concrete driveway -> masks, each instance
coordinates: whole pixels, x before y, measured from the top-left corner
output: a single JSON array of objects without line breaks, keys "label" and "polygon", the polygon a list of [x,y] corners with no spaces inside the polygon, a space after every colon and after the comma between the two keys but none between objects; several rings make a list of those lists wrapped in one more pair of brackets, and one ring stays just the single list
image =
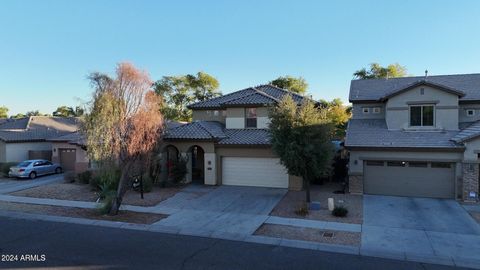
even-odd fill
[{"label": "concrete driveway", "polygon": [[384,256],[395,258],[431,260],[433,262],[442,260],[446,262],[450,261],[464,266],[480,266],[480,226],[455,200],[420,198],[364,195],[364,223],[362,229],[362,240],[361,253],[374,256],[380,253]]},{"label": "concrete driveway", "polygon": [[53,174],[55,175],[40,176],[37,178],[32,180],[28,179],[1,178],[0,179],[0,194],[6,194],[35,187],[52,183],[59,182],[63,181],[63,174]]},{"label": "concrete driveway", "polygon": [[206,235],[226,233],[235,234],[251,234],[267,219],[270,212],[286,193],[286,189],[251,187],[239,187],[231,186],[209,187],[204,186],[190,185],[171,198],[160,203],[157,207],[165,209],[173,209],[172,213],[169,217],[158,222],[156,225],[168,226],[174,228],[178,228],[181,233],[193,233]]}]

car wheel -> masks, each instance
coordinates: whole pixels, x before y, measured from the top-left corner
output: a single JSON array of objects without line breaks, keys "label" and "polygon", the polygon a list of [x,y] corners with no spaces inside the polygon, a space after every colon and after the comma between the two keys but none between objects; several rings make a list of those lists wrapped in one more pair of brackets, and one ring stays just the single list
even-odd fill
[{"label": "car wheel", "polygon": [[37,175],[35,172],[31,172],[29,175],[30,180],[31,179],[35,179]]},{"label": "car wheel", "polygon": [[62,168],[59,167],[55,169],[55,173],[58,174],[62,173]]}]

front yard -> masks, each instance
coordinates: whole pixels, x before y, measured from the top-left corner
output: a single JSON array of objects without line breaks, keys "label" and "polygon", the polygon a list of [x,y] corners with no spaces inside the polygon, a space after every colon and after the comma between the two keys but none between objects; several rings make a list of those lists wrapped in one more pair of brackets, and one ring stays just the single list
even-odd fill
[{"label": "front yard", "polygon": [[26,213],[46,215],[79,218],[83,218],[99,220],[116,221],[140,224],[152,224],[168,216],[167,215],[148,213],[143,213],[128,211],[120,211],[118,215],[113,216],[100,214],[97,209],[87,209],[83,208],[67,207],[44,205],[4,202],[0,202],[0,210],[13,211],[17,211]]},{"label": "front yard", "polygon": [[[28,197],[41,198],[45,198],[63,200],[83,201],[94,202],[97,200],[98,196],[88,184],[72,183],[55,183],[10,193],[10,195]],[[127,191],[123,200],[123,204],[139,206],[153,206],[175,195],[182,187],[171,187],[161,188],[155,185],[150,193],[144,193],[144,199],[141,200],[140,193],[132,190]]]},{"label": "front yard", "polygon": [[[341,185],[334,183],[330,183],[322,185],[311,185],[311,202],[320,202],[320,210],[310,210],[306,216],[303,216],[296,213],[304,204],[305,200],[305,191],[289,191],[276,206],[273,210],[270,215],[291,218],[299,218],[323,221],[362,224],[363,220],[363,196],[359,195],[345,194],[335,194],[334,191],[341,190]],[[328,198],[334,198],[336,205],[342,204],[348,209],[348,213],[346,217],[335,217],[328,209]]]}]

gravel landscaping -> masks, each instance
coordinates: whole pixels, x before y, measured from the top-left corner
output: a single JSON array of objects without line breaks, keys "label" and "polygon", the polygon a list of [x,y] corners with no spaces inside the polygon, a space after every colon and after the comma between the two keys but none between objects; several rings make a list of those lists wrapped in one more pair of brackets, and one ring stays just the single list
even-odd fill
[{"label": "gravel landscaping", "polygon": [[[362,224],[363,220],[363,195],[341,194],[334,194],[333,192],[337,190],[341,190],[340,184],[330,183],[329,184],[319,185],[312,185],[311,190],[311,200],[313,201],[320,202],[320,210],[310,210],[306,216],[299,215],[295,212],[305,204],[305,191],[288,191],[287,193],[271,212],[269,215],[292,218],[300,218],[325,221],[349,223]],[[339,200],[343,200],[343,204],[348,210],[348,215],[345,217],[334,217],[328,209],[328,198],[334,198],[336,206],[340,204]]]},{"label": "gravel landscaping", "polygon": [[[63,200],[84,201],[92,202],[96,201],[98,197],[95,191],[93,191],[89,185],[76,183],[56,183],[10,193],[10,195],[27,197],[44,198],[56,199]],[[147,193],[144,193],[144,199],[141,200],[140,193],[132,190],[127,191],[123,200],[123,204],[139,206],[153,206],[175,195],[182,187],[172,187],[162,188],[154,186],[151,192]]]},{"label": "gravel landscaping", "polygon": [[[359,246],[361,241],[361,233],[338,231],[333,231],[329,230],[327,231],[310,228],[298,227],[283,225],[267,224],[263,224],[255,233],[255,235],[260,235],[279,238],[308,241],[332,244],[345,245],[355,246]],[[334,233],[332,237],[325,237],[324,234]]]},{"label": "gravel landscaping", "polygon": [[89,209],[69,207],[52,206],[18,203],[4,202],[0,202],[0,210],[15,211],[34,214],[39,214],[55,216],[59,216],[79,218],[83,218],[99,220],[116,221],[141,224],[151,224],[167,217],[167,215],[147,213],[143,213],[128,211],[120,211],[118,215],[114,216],[105,215],[101,215],[97,209]]}]

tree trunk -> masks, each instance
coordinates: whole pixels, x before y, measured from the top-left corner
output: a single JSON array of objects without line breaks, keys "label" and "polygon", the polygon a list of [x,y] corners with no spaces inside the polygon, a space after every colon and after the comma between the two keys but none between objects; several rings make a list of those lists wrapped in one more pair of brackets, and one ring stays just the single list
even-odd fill
[{"label": "tree trunk", "polygon": [[116,195],[112,202],[112,206],[109,212],[110,215],[117,215],[122,202],[124,196],[127,190],[127,186],[129,182],[129,178],[128,174],[133,163],[134,162],[130,161],[125,164],[125,165],[121,167],[121,175],[117,190],[117,194]]}]

